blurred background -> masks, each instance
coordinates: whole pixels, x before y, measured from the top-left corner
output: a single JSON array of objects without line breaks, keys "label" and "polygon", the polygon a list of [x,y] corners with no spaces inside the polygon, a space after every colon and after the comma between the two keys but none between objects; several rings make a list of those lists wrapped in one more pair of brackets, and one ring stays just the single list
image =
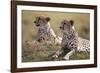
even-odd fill
[{"label": "blurred background", "polygon": [[47,12],[35,11],[23,10],[22,13],[22,25],[23,25],[22,29],[23,41],[28,40],[32,40],[36,39],[37,29],[34,23],[36,17],[39,16],[47,16],[51,18],[50,24],[53,30],[55,31],[56,35],[61,36],[62,36],[61,32],[59,28],[61,21],[65,19],[70,20],[74,20],[74,24],[75,28],[79,35],[79,36],[89,40],[89,27],[90,21],[89,23],[90,17],[91,16],[87,13],[69,13],[65,12],[67,13],[57,12]]}]

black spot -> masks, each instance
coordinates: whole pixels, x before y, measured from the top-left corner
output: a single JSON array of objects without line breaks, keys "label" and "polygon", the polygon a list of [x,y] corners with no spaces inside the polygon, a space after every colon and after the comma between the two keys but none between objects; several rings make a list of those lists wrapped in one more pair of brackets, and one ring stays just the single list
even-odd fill
[{"label": "black spot", "polygon": [[71,44],[72,47],[74,44]]},{"label": "black spot", "polygon": [[41,25],[37,24],[36,27],[37,25],[37,27]]},{"label": "black spot", "polygon": [[36,41],[40,42],[42,40],[39,39]]},{"label": "black spot", "polygon": [[67,53],[71,51],[71,49],[64,47],[62,47],[63,52],[58,56],[60,56],[64,57]]}]

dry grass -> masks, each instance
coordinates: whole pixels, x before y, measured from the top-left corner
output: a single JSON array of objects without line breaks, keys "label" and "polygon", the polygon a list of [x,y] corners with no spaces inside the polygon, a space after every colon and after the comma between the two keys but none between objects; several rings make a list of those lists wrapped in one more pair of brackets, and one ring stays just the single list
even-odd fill
[{"label": "dry grass", "polygon": [[[61,49],[61,46],[53,43],[51,44],[45,43],[47,42],[41,43],[39,43],[36,41],[31,42],[33,41],[28,41],[24,43],[22,53],[22,62],[31,62],[46,61],[53,61],[52,57],[50,56],[48,56],[55,52]],[[85,52],[77,52],[75,53],[71,56],[70,60],[78,60],[85,59],[89,59],[89,53]],[[63,60],[63,59],[61,56],[58,60],[61,61],[59,60]]]},{"label": "dry grass", "polygon": [[37,61],[44,61],[48,60],[46,61],[52,60],[50,56],[49,58],[49,55],[58,50],[61,48],[60,45],[54,44],[55,43],[49,44],[45,42],[43,43],[36,42],[38,41],[34,41],[32,42],[28,41],[24,43],[23,48],[22,59],[23,57],[22,61],[24,62]]}]

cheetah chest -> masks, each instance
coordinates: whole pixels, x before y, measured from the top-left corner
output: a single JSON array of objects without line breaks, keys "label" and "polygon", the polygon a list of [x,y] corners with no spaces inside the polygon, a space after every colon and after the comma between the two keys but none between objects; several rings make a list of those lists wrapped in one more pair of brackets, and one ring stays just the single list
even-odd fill
[{"label": "cheetah chest", "polygon": [[52,36],[50,32],[50,29],[46,28],[40,28],[38,32],[38,34],[39,38],[43,38],[45,40],[50,40]]},{"label": "cheetah chest", "polygon": [[65,47],[69,49],[77,49],[78,43],[77,37],[75,35],[71,34],[68,35],[64,34],[63,36],[62,43],[62,47]]}]

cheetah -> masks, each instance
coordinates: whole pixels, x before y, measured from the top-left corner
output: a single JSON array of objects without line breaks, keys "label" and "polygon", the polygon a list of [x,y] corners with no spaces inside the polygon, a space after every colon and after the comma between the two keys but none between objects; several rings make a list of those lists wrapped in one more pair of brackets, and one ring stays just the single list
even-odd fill
[{"label": "cheetah", "polygon": [[34,21],[35,25],[38,27],[38,31],[37,35],[38,33],[37,37],[38,35],[38,40],[39,42],[48,41],[49,42],[50,41],[54,41],[52,42],[60,44],[62,39],[63,38],[61,38],[55,34],[55,33],[51,27],[50,24],[50,19],[51,21],[50,17],[43,16],[39,16],[35,18],[37,19]]},{"label": "cheetah", "polygon": [[78,39],[79,44],[78,42],[78,47],[77,51],[79,52],[84,51],[89,53],[90,51],[90,41],[86,39],[84,39],[80,37]]},{"label": "cheetah", "polygon": [[74,26],[74,21],[73,20],[67,21],[69,20],[63,20],[61,23],[61,24],[60,28],[63,33],[62,43],[61,44],[62,48],[59,50],[54,54],[53,55],[52,57],[56,59],[60,56],[63,56],[65,60],[69,60],[70,56],[76,51],[80,51],[78,52],[83,51],[90,52],[90,45],[89,40],[84,39],[78,36],[78,34],[75,29]]}]

